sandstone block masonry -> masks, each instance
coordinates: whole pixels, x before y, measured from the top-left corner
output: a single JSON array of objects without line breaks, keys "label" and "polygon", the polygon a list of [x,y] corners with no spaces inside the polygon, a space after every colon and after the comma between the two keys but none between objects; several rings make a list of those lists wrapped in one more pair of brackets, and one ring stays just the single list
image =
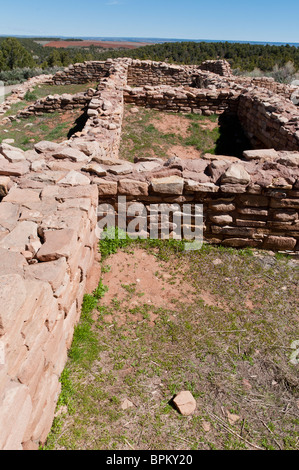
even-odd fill
[{"label": "sandstone block masonry", "polygon": [[[0,288],[0,449],[36,449],[40,443],[44,443],[50,430],[60,389],[59,378],[65,364],[75,325],[78,320],[89,272],[97,252],[96,224],[101,217],[113,209],[119,210],[119,196],[126,196],[128,210],[136,202],[142,202],[147,208],[151,204],[159,204],[183,213],[183,204],[204,204],[204,236],[206,241],[234,247],[250,247],[291,252],[299,252],[299,172],[298,109],[289,100],[266,89],[253,86],[246,88],[212,72],[181,68],[155,63],[145,64],[126,59],[88,65],[89,75],[94,82],[96,73],[102,73],[97,89],[91,92],[85,107],[87,118],[85,128],[63,143],[38,142],[34,149],[25,152],[6,143],[0,144],[0,255],[1,263]],[[202,114],[229,112],[237,114],[254,143],[265,148],[246,151],[242,160],[229,156],[204,155],[200,160],[186,160],[175,157],[165,161],[154,158],[142,158],[132,163],[118,159],[124,101],[170,111],[197,112]],[[87,79],[85,62],[53,77],[53,83],[65,83]],[[127,81],[142,81],[138,71],[142,68],[154,77],[154,70],[158,71],[158,84],[129,86]],[[53,97],[42,101],[43,105],[54,103],[62,110],[65,100]],[[207,88],[195,88],[194,72]],[[164,223],[157,210],[155,222],[160,228]],[[96,213],[98,204],[104,205],[101,216]],[[149,221],[146,216],[144,232],[149,233]],[[181,84],[183,74],[189,80],[188,84]],[[165,76],[175,86],[163,83]]]},{"label": "sandstone block masonry", "polygon": [[17,118],[26,118],[35,115],[37,116],[46,113],[62,112],[79,108],[83,109],[88,106],[94,94],[95,90],[90,89],[86,92],[82,93],[78,93],[74,95],[69,94],[55,95],[50,95],[42,99],[38,100],[32,105],[21,111],[15,116],[11,117],[11,120],[15,120]]},{"label": "sandstone block masonry", "polygon": [[37,85],[46,83],[51,84],[53,83],[52,78],[53,80],[53,75],[39,75],[41,76],[34,77],[28,80],[13,90],[3,103],[0,103],[0,117],[4,115],[11,107],[12,105],[22,101],[28,91],[32,91]]}]

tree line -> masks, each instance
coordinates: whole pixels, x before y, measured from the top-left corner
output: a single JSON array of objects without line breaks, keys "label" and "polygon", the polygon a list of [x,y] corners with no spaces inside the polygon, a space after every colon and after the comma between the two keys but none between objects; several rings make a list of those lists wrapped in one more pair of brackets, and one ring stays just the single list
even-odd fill
[{"label": "tree line", "polygon": [[165,61],[170,63],[185,64],[199,64],[206,60],[224,59],[228,61],[233,69],[250,72],[255,69],[259,69],[264,72],[269,72],[276,68],[284,67],[287,63],[292,63],[295,71],[299,71],[299,47],[287,45],[278,46],[274,45],[263,45],[239,43],[219,42],[207,43],[183,42],[155,44],[131,50],[126,49],[108,50],[93,46],[86,48],[74,48],[60,49],[44,47],[35,40],[27,38],[0,38],[0,72],[26,68],[30,69],[37,68],[46,69],[54,67],[65,67],[71,64],[88,60],[104,60],[108,58],[127,57],[144,60]]}]

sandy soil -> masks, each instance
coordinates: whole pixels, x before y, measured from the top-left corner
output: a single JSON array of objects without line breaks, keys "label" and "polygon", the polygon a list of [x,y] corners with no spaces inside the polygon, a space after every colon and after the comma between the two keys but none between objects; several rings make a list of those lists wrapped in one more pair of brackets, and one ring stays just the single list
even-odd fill
[{"label": "sandy soil", "polygon": [[[129,253],[120,251],[109,258],[110,272],[102,274],[103,284],[108,287],[108,291],[102,300],[102,305],[109,306],[114,299],[124,302],[130,310],[141,304],[153,305],[157,308],[169,308],[173,300],[184,301],[186,295],[191,299],[193,290],[180,276],[174,278],[170,273],[166,271],[165,265],[162,266],[156,258],[142,249],[136,248],[133,253]],[[127,317],[120,313],[116,320],[119,326],[126,323]],[[143,319],[142,315],[136,315],[127,313],[129,319],[137,322]],[[157,315],[151,314],[151,322],[155,321]],[[106,315],[105,319],[107,322],[115,320]]]},{"label": "sandy soil", "polygon": [[150,124],[154,125],[156,129],[163,133],[167,134],[168,133],[172,133],[180,135],[185,138],[189,135],[188,129],[190,126],[190,121],[185,117],[181,115],[172,115],[165,113],[163,115],[163,119],[152,119]]},{"label": "sandy soil", "polygon": [[185,146],[175,145],[176,146],[171,146],[169,150],[167,151],[167,155],[170,157],[176,156],[182,159],[196,159],[201,158],[201,152],[200,152],[195,148],[190,146],[189,148]]}]

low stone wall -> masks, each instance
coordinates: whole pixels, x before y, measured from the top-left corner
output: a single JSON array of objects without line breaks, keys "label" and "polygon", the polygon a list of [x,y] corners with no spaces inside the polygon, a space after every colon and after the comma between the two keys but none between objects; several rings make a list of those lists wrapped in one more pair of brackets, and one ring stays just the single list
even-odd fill
[{"label": "low stone wall", "polygon": [[199,67],[201,70],[204,70],[212,72],[221,76],[231,76],[232,74],[230,64],[225,60],[207,60],[202,63]]},{"label": "low stone wall", "polygon": [[234,77],[234,82],[248,88],[253,86],[263,88],[268,90],[285,98],[286,99],[290,99],[293,93],[297,91],[298,87],[276,82],[272,77]]},{"label": "low stone wall", "polygon": [[252,143],[253,147],[264,148],[274,148],[278,150],[299,150],[299,108],[289,101],[264,89],[259,88],[247,91],[239,95],[238,117],[243,128]]},{"label": "low stone wall", "polygon": [[[168,208],[173,204],[178,204],[184,213],[183,204],[203,204],[204,226],[204,238],[213,242],[235,247],[253,247],[278,250],[299,250],[299,153],[279,152],[272,150],[245,151],[247,162],[241,162],[236,157],[219,158],[210,156],[200,160],[182,160],[176,157],[163,164],[160,160],[141,161],[137,163],[105,168],[106,174],[102,178],[94,177],[93,182],[98,185],[100,202],[109,202],[117,212],[118,196],[126,196],[129,202],[128,206],[134,202],[142,202],[148,209],[151,204],[165,204]],[[149,231],[150,227],[147,224],[145,230]],[[133,217],[131,213],[127,223]]]},{"label": "low stone wall", "polygon": [[78,142],[83,139],[88,142],[93,141],[100,142],[101,152],[101,156],[109,156],[109,158],[118,158],[121,135],[124,106],[123,88],[126,86],[128,69],[126,64],[120,63],[116,63],[110,69],[110,73],[109,78],[104,78],[99,85],[90,102],[87,109],[88,120],[82,132],[75,135],[73,138],[74,146]]},{"label": "low stone wall", "polygon": [[205,88],[211,85],[215,85],[219,88],[234,88],[238,86],[247,88],[252,86],[264,88],[289,100],[293,93],[298,90],[298,87],[282,84],[269,77],[237,77],[233,76],[228,62],[224,60],[209,60],[204,62],[200,65],[177,65],[160,62],[135,60],[127,58],[122,58],[113,60],[109,59],[106,62],[102,61],[89,61],[79,64],[71,65],[63,71],[57,72],[51,81],[56,85],[85,83],[99,80],[109,75],[112,63],[120,63],[125,64],[128,68],[128,75],[127,84],[133,87],[137,87],[146,85],[151,86],[166,85],[174,87],[183,86],[194,86],[200,88]]},{"label": "low stone wall", "polygon": [[75,64],[68,67],[63,71],[57,72],[53,77],[53,84],[58,85],[81,84],[95,81],[99,81],[100,79],[105,77],[109,74],[109,70],[113,60],[108,60],[106,61],[87,61],[83,63]]},{"label": "low stone wall", "polygon": [[209,115],[213,113],[220,114],[227,110],[231,113],[237,115],[244,130],[254,148],[273,148],[281,150],[299,150],[299,112],[297,107],[289,101],[262,88],[253,88],[243,91],[237,86],[233,88],[218,88],[214,86],[209,89],[199,89],[187,87],[177,87],[162,86],[152,87],[148,86],[133,88],[127,86],[124,90],[124,96],[125,102],[166,111],[204,114]]},{"label": "low stone wall", "polygon": [[80,108],[82,109],[88,106],[94,94],[95,90],[91,89],[84,93],[78,93],[73,95],[69,94],[55,95],[50,95],[42,99],[38,100],[32,105],[21,111],[16,115],[10,119],[14,120],[18,118],[26,118],[35,115],[37,116],[46,113],[63,112],[69,110]]},{"label": "low stone wall", "polygon": [[6,113],[10,109],[12,105],[21,101],[24,97],[28,91],[32,91],[37,85],[49,83],[47,84],[53,84],[52,80],[53,76],[51,75],[42,75],[31,78],[13,90],[11,93],[3,103],[0,103],[0,116]]},{"label": "low stone wall", "polygon": [[230,107],[232,112],[236,112],[237,100],[240,95],[233,90],[225,89],[199,89],[187,87],[181,87],[175,88],[161,85],[156,87],[151,87],[147,86],[135,88],[125,87],[124,92],[124,99],[126,103],[133,103],[139,106],[154,108],[165,111],[191,113],[210,115],[214,113],[220,114]]},{"label": "low stone wall", "polygon": [[165,85],[176,87],[176,86],[187,85],[191,85],[193,75],[198,70],[198,66],[185,66],[173,65],[165,63],[149,61],[127,60],[128,66],[128,85],[135,87],[142,86],[146,84],[150,86]]},{"label": "low stone wall", "polygon": [[94,260],[96,245],[95,230],[96,220],[97,188],[92,186],[75,188],[47,186],[41,181],[32,181],[29,190],[14,186],[0,204],[0,223],[1,229],[0,242],[1,264],[0,287],[1,310],[0,317],[0,343],[4,350],[4,356],[0,366],[0,449],[4,450],[37,449],[40,442],[45,442],[51,427],[55,409],[60,390],[59,378],[67,358],[67,351],[71,344],[74,326],[79,319],[88,272]]}]

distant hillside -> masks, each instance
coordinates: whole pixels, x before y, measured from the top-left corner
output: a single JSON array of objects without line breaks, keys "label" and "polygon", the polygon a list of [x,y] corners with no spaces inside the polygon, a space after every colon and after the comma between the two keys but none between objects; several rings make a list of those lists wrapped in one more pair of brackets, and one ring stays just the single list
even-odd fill
[{"label": "distant hillside", "polygon": [[[257,68],[263,71],[271,71],[275,66],[282,67],[289,62],[293,62],[295,69],[299,70],[299,48],[294,46],[285,45],[279,46],[222,42],[215,42],[211,43],[207,42],[198,43],[194,42],[186,42],[174,43],[170,43],[156,44],[144,47],[130,52],[129,56],[134,58],[155,60],[160,61],[167,61],[171,63],[188,64],[199,64],[205,60],[214,59],[226,59],[231,65],[233,69],[239,69],[245,71],[251,71]],[[115,58],[121,54],[112,54]],[[101,56],[108,57],[105,53]],[[122,56],[126,55],[121,53]]]},{"label": "distant hillside", "polygon": [[[73,63],[89,60],[104,60],[108,58],[129,57],[144,60],[166,61],[170,63],[187,64],[198,64],[209,59],[225,59],[230,63],[232,68],[240,72],[245,71],[250,72],[257,68],[266,73],[278,68],[283,68],[287,64],[293,67],[294,72],[299,70],[299,47],[287,45],[269,45],[223,42],[176,42],[148,45],[134,49],[105,50],[82,41],[82,47],[80,41],[76,42],[76,47],[72,47],[72,42],[58,39],[56,43],[49,43],[49,38],[14,38],[8,42],[6,38],[0,37],[0,71],[7,71],[22,67],[49,69],[53,67],[65,67]],[[20,58],[13,60],[15,56],[8,51],[13,42],[15,51],[21,56],[19,49],[23,49],[26,60],[22,62]],[[59,48],[60,42],[66,44],[67,48]]]}]

